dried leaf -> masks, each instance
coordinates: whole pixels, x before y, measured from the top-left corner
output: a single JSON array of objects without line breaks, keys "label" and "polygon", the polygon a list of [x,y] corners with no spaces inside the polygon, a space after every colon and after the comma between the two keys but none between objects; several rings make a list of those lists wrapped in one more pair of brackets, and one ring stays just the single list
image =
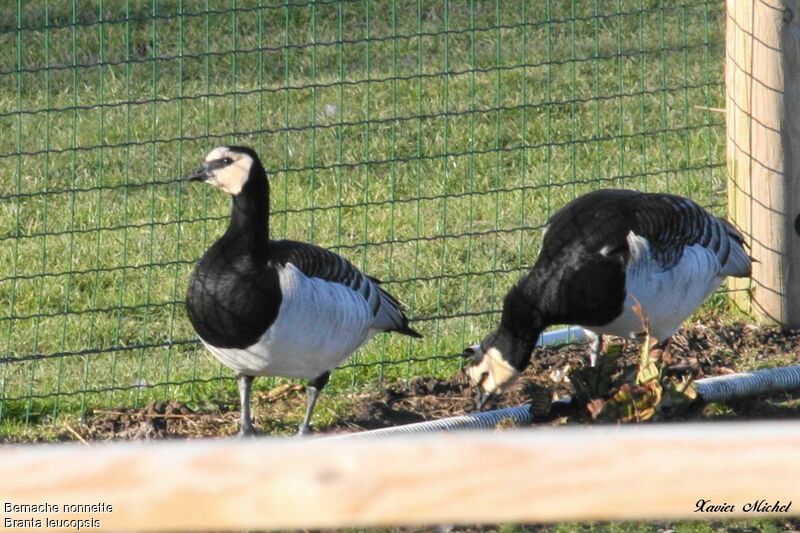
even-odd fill
[{"label": "dried leaf", "polygon": [[646,335],[649,331],[649,321],[645,312],[638,300],[635,296],[631,295],[632,299],[634,300],[634,304],[632,307],[633,312],[640,317],[643,326],[642,330]]},{"label": "dried leaf", "polygon": [[267,391],[259,391],[257,394],[258,399],[264,402],[274,402],[293,393],[299,393],[306,389],[304,385],[296,383],[284,383],[273,388]]},{"label": "dried leaf", "polygon": [[641,365],[639,371],[637,374],[636,382],[643,385],[652,382],[659,382],[660,374],[661,374],[660,369],[655,363],[650,362],[646,365]]},{"label": "dried leaf", "polygon": [[503,418],[495,424],[495,430],[501,430],[512,429],[518,427],[518,426],[514,420],[510,418]]},{"label": "dried leaf", "polygon": [[603,411],[607,401],[600,399],[594,399],[589,401],[586,405],[586,407],[593,419],[597,419]]},{"label": "dried leaf", "polygon": [[568,364],[560,369],[555,369],[550,372],[549,376],[550,380],[557,384],[560,384],[566,380],[569,381],[568,377],[570,370],[570,365]]}]

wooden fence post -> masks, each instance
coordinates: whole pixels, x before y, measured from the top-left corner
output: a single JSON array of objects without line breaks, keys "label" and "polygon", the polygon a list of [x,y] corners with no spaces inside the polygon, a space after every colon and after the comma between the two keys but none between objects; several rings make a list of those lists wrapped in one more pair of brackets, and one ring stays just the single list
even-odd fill
[{"label": "wooden fence post", "polygon": [[758,262],[754,264],[752,280],[734,280],[732,286],[737,289],[752,288],[752,292],[739,301],[746,300],[748,310],[788,327],[800,327],[800,3],[796,0],[728,0],[726,28],[726,111],[729,214],[736,225],[745,233],[751,254]]}]

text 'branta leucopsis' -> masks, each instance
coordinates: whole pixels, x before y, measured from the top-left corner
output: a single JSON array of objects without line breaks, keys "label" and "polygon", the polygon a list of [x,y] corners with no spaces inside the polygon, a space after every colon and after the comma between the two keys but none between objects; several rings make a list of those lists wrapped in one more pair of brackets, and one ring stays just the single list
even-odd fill
[{"label": "text 'branta leucopsis'", "polygon": [[553,215],[547,225],[540,254],[534,266],[505,296],[499,326],[478,345],[467,349],[465,354],[473,356],[467,372],[472,382],[479,387],[479,405],[492,394],[501,392],[515,380],[528,364],[537,339],[546,327],[557,324],[573,324],[585,327],[600,336],[606,334],[634,339],[642,333],[642,319],[632,309],[638,300],[649,320],[651,336],[665,343],[681,324],[721,283],[726,276],[747,277],[751,274],[751,260],[743,246],[743,237],[729,222],[710,214],[692,200],[674,195],[621,190],[598,190],[576,198]]},{"label": "text 'branta leucopsis'", "polygon": [[211,150],[200,169],[186,179],[206,182],[232,195],[232,210],[228,229],[205,253],[197,263],[190,279],[186,303],[189,318],[202,342],[217,359],[236,373],[240,393],[241,413],[240,435],[254,432],[250,415],[250,389],[254,377],[269,375],[309,379],[307,412],[299,433],[308,433],[315,403],[332,370],[378,332],[394,331],[414,337],[421,336],[411,328],[399,302],[379,286],[379,282],[361,272],[343,257],[309,243],[269,239],[269,183],[260,159],[250,147],[224,146]]}]

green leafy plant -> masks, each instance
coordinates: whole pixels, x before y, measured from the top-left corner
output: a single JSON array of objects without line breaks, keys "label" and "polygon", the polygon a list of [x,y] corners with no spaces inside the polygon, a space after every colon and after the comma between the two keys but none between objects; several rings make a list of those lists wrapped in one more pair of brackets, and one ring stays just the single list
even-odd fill
[{"label": "green leafy plant", "polygon": [[[601,366],[596,369],[582,369],[570,377],[576,389],[576,398],[585,398],[586,407],[593,419],[608,421],[641,422],[656,418],[660,415],[673,414],[689,407],[697,398],[697,391],[691,378],[679,380],[665,376],[664,371],[671,361],[668,353],[655,338],[650,335],[649,321],[644,311],[637,302],[633,309],[641,319],[643,324],[643,341],[640,353],[637,372],[632,383],[625,382],[617,387],[613,387],[613,379],[622,347],[613,345],[605,352]],[[595,374],[593,380],[586,378],[591,374]],[[594,387],[588,387],[586,383],[591,383]]]}]

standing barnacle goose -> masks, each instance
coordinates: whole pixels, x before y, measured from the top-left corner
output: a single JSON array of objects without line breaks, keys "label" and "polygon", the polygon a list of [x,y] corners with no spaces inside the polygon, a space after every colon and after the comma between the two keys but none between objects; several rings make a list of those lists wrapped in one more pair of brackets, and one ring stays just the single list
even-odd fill
[{"label": "standing barnacle goose", "polygon": [[309,379],[307,411],[298,432],[307,434],[316,401],[332,370],[378,332],[393,331],[414,337],[422,336],[411,328],[399,302],[379,286],[379,282],[363,273],[341,256],[311,244],[286,240],[269,240],[269,185],[265,171],[256,153],[249,147],[224,146],[213,149],[207,156],[201,168],[185,179],[206,182],[232,195],[232,211],[228,229],[202,256],[191,275],[186,303],[189,318],[201,340],[217,359],[236,373],[240,393],[241,415],[240,436],[254,433],[250,412],[250,390],[254,377],[269,375]]},{"label": "standing barnacle goose", "polygon": [[600,348],[601,335],[607,334],[634,339],[642,333],[642,320],[632,309],[638,300],[649,320],[651,335],[664,344],[681,324],[721,283],[726,276],[747,277],[751,272],[751,260],[743,247],[743,237],[730,223],[710,214],[692,200],[674,195],[621,190],[598,190],[576,198],[552,216],[547,226],[540,254],[532,270],[505,295],[500,324],[481,344],[467,349],[464,354],[473,357],[467,372],[472,382],[478,386],[479,408],[493,393],[500,393],[514,381],[528,364],[537,339],[546,327],[557,324],[581,325],[597,334],[592,361]]}]

